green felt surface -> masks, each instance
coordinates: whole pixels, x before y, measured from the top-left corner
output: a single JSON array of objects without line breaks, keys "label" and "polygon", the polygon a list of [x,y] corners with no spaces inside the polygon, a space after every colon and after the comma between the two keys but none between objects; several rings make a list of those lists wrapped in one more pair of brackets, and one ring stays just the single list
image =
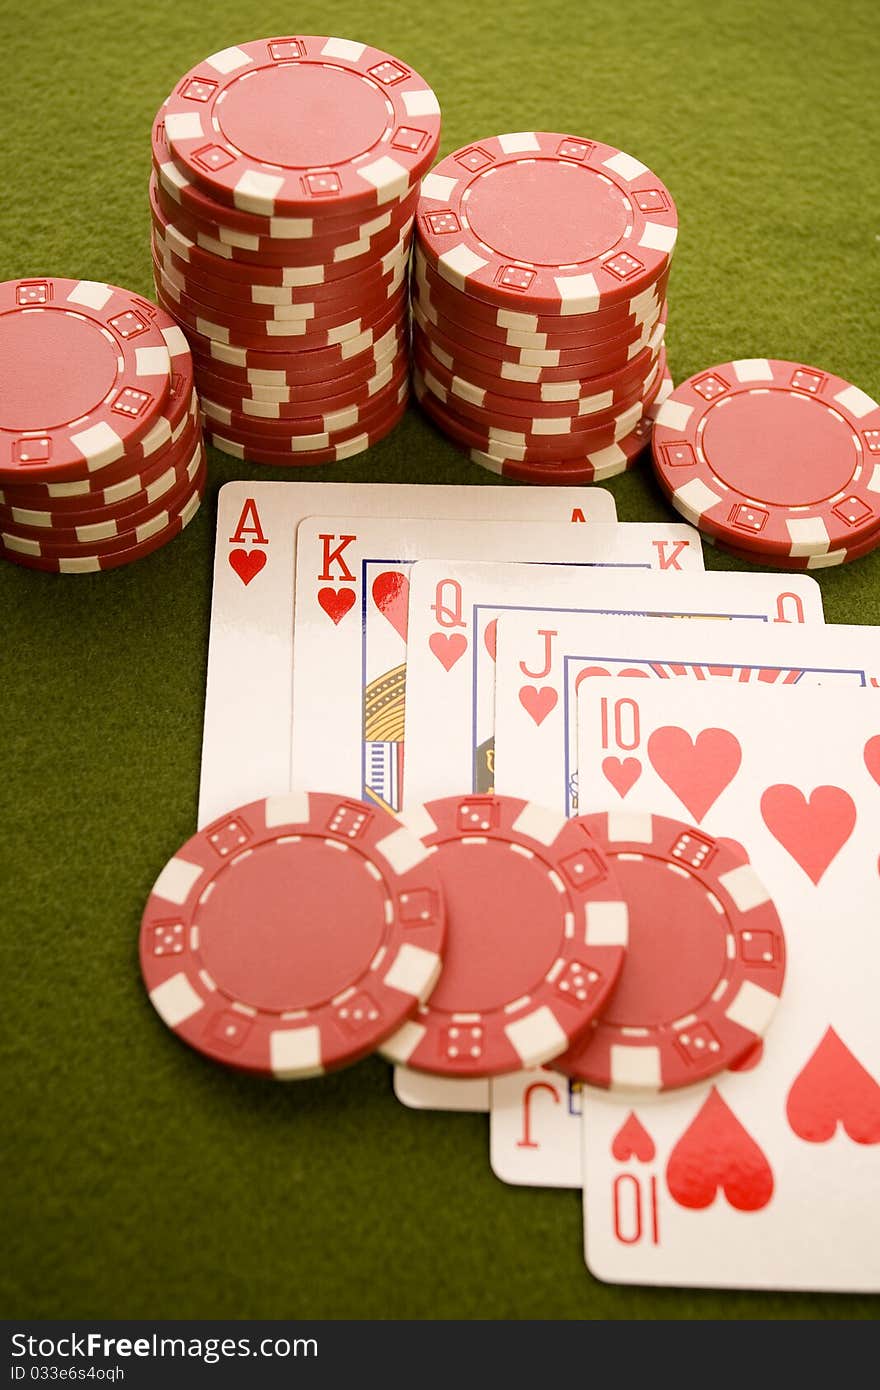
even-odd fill
[{"label": "green felt surface", "polygon": [[[627,1318],[872,1316],[879,1305],[870,1299],[603,1287],[584,1272],[577,1194],[506,1189],[489,1174],[485,1117],[410,1113],[392,1100],[388,1069],[377,1060],[320,1082],[286,1086],[248,1081],[217,1068],[174,1041],[155,1016],[140,986],[136,949],[140,911],[157,870],[195,826],[216,488],[231,477],[269,475],[214,454],[207,505],[182,538],[144,563],[104,575],[58,578],[0,565],[2,615],[2,1041],[4,1190],[0,1309],[5,1316],[274,1316]],[[444,109],[444,152],[487,134],[538,127],[591,135],[631,151],[657,170],[677,197],[681,231],[670,291],[669,358],[676,379],[718,361],[766,354],[820,364],[878,395],[878,30],[873,0],[632,4],[446,0],[406,7],[387,0],[341,0],[334,7],[219,0],[212,4],[45,3],[22,8],[6,0],[0,9],[6,155],[0,225],[2,279],[45,273],[105,280],[150,293],[147,189],[150,119],[178,75],[208,52],[270,32],[332,32],[368,40],[408,60],[434,85]],[[370,454],[310,478],[486,483],[416,412]],[[829,621],[880,622],[880,554],[849,568],[820,573]],[[621,520],[671,519],[644,469],[612,482]]]}]

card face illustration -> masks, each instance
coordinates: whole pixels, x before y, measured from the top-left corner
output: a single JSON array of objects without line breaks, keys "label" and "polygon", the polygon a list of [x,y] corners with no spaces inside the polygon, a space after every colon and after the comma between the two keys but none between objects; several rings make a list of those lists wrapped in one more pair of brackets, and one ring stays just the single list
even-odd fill
[{"label": "card face illustration", "polygon": [[[579,698],[579,770],[582,796],[607,811],[616,833],[660,815],[687,822],[698,835],[732,838],[745,849],[784,926],[787,961],[783,993],[763,1039],[739,1067],[700,1084],[653,1096],[582,1090],[585,1245],[588,1267],[603,1280],[626,1282],[855,1291],[880,1290],[880,1036],[876,1008],[880,978],[878,831],[880,824],[880,708],[875,690],[842,685],[755,684],[726,679],[717,681],[584,681]],[[630,787],[619,786],[610,761],[624,754],[637,768]],[[709,918],[706,959],[724,946],[724,919]],[[656,917],[630,923],[663,943],[663,904]],[[831,655],[805,649],[802,660],[818,668]],[[876,656],[868,628],[861,647]],[[796,653],[779,651],[788,668]]]},{"label": "card face illustration", "polygon": [[[414,560],[452,555],[459,558],[518,559],[537,564],[578,564],[587,575],[594,552],[620,545],[620,533],[638,535],[642,563],[648,565],[653,552],[646,529],[658,544],[672,545],[694,565],[703,565],[699,543],[690,527],[648,528],[560,523],[462,519],[452,522],[410,518],[309,517],[298,530],[293,663],[293,730],[291,772],[293,785],[357,795],[395,812],[401,808],[410,572]],[[457,632],[443,650],[444,660],[455,662],[470,639]]]},{"label": "card face illustration", "polygon": [[200,827],[231,808],[267,794],[288,790],[291,740],[292,662],[297,527],[309,515],[438,517],[569,521],[575,526],[616,520],[613,495],[600,488],[519,488],[488,485],[463,488],[449,485],[315,483],[298,479],[268,482],[241,480],[226,484],[219,492],[199,804]]}]

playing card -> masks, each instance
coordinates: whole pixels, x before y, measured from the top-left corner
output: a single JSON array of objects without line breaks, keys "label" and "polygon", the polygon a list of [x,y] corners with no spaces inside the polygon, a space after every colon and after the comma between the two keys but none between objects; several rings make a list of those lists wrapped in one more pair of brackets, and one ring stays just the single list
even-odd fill
[{"label": "playing card", "polygon": [[[655,618],[626,617],[616,625],[592,615],[572,615],[561,633],[562,688],[568,703],[567,724],[577,728],[576,689],[618,684],[622,678],[640,690],[656,684],[677,692],[688,683],[716,686],[732,679],[751,688],[778,683],[784,688],[822,681],[824,685],[868,685],[873,670],[880,670],[875,629],[804,626],[790,622],[734,622],[724,625],[671,623]],[[499,619],[496,658],[496,789],[571,812],[578,762],[566,730],[540,755],[527,756],[529,745],[519,693],[524,678],[518,662],[537,633],[527,614],[508,614]],[[506,1181],[542,1186],[578,1186],[581,1178],[579,1129],[576,1119],[554,1110],[553,1131],[541,1129],[548,1107],[535,1108],[529,1148],[520,1146],[526,1093],[537,1079],[558,1086],[558,1077],[522,1073],[492,1084],[490,1135],[493,1170]],[[635,736],[622,722],[626,707],[621,707],[618,748],[607,757],[604,795],[614,789],[622,805],[637,785],[638,761],[624,745]],[[802,605],[800,616],[818,623],[821,612],[807,606],[807,591],[789,588],[793,575],[784,576],[783,611],[790,619],[792,597]],[[587,810],[607,805],[590,788]],[[780,671],[778,664],[789,647],[791,669]],[[774,613],[771,589],[768,614]]]},{"label": "playing card", "polygon": [[[803,621],[823,622],[821,592],[815,580],[805,575],[778,577],[769,574],[721,572],[691,574],[694,550],[679,551],[647,528],[623,525],[593,530],[587,538],[582,566],[530,566],[519,564],[421,561],[411,570],[407,662],[405,804],[418,804],[434,797],[494,789],[495,638],[498,618],[513,612],[524,613],[546,644],[549,671],[529,676],[542,684],[533,697],[523,740],[542,728],[547,736],[548,702],[559,705],[559,696],[549,682],[579,612],[716,618],[765,624],[790,611]],[[561,722],[571,724],[574,753],[575,723],[560,706]]]},{"label": "playing card", "polygon": [[[615,1282],[859,1291],[880,1291],[880,1038],[876,1003],[880,989],[880,888],[877,827],[880,822],[880,707],[874,693],[825,682],[834,665],[853,663],[848,686],[856,685],[858,665],[878,671],[878,628],[826,629],[835,642],[775,642],[773,656],[789,672],[802,663],[821,687],[767,680],[660,681],[586,680],[580,688],[580,799],[589,809],[607,808],[620,836],[650,837],[651,812],[687,822],[710,836],[730,837],[744,846],[784,925],[787,960],[783,994],[764,1038],[743,1067],[696,1086],[653,1096],[610,1094],[582,1088],[586,1258],[594,1275]],[[706,993],[716,978],[710,946]],[[624,786],[617,778],[622,761],[631,766]],[[724,952],[724,927],[719,921],[716,951]],[[636,934],[654,925],[632,920]]]},{"label": "playing card", "polygon": [[264,795],[288,790],[291,740],[292,658],[296,536],[298,524],[307,515],[466,517],[614,522],[616,515],[613,496],[601,488],[469,486],[317,483],[292,479],[278,482],[237,481],[226,484],[219,493],[198,824],[204,826],[226,810]]},{"label": "playing card", "polygon": [[[396,812],[402,807],[402,795],[409,575],[412,562],[420,558],[511,559],[551,563],[582,562],[585,555],[622,529],[591,523],[586,527],[560,523],[470,520],[440,521],[423,519],[312,517],[301,523],[298,532],[294,637],[292,775],[293,785],[356,795]],[[701,562],[699,535],[686,525],[664,528],[672,542],[679,542]],[[644,562],[649,564],[656,528],[634,528],[643,539]],[[460,643],[472,640],[457,634]]]}]

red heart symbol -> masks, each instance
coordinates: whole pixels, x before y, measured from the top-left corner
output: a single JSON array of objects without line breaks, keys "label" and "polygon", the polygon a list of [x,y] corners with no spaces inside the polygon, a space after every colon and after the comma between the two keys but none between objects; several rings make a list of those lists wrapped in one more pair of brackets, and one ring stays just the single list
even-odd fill
[{"label": "red heart symbol", "polygon": [[374,579],[371,591],[373,601],[377,608],[397,632],[405,643],[407,639],[408,622],[409,582],[407,575],[392,570],[381,573]]},{"label": "red heart symbol", "polygon": [[549,687],[537,688],[528,684],[519,690],[519,701],[538,727],[557,705],[558,697],[556,691]]},{"label": "red heart symbol", "polygon": [[880,735],[876,735],[867,741],[864,750],[864,759],[867,770],[875,782],[880,786]]},{"label": "red heart symbol", "polygon": [[738,1211],[758,1211],[770,1201],[774,1188],[773,1174],[766,1156],[713,1086],[705,1102],[671,1152],[666,1171],[667,1186],[673,1199],[685,1208],[701,1210],[711,1206],[720,1188],[731,1206]]},{"label": "red heart symbol", "polygon": [[654,1141],[632,1110],[614,1138],[611,1151],[614,1158],[621,1162],[625,1162],[634,1157],[645,1164],[654,1158],[656,1151]]},{"label": "red heart symbol", "polygon": [[740,744],[734,735],[726,730],[714,728],[703,729],[693,741],[685,729],[674,726],[657,728],[649,738],[647,748],[649,759],[661,780],[673,791],[698,824],[735,776],[740,766],[742,756]]},{"label": "red heart symbol", "polygon": [[466,651],[468,643],[464,635],[457,633],[453,634],[435,633],[429,638],[429,649],[448,673]]},{"label": "red heart symbol", "polygon": [[349,588],[323,588],[318,591],[317,599],[320,606],[337,626],[345,615],[350,611],[356,600],[355,590]]},{"label": "red heart symbol", "polygon": [[485,647],[490,657],[494,662],[496,658],[497,636],[497,619],[493,619],[487,624],[483,638]]},{"label": "red heart symbol", "polygon": [[609,756],[602,762],[602,770],[606,778],[615,789],[620,797],[624,798],[639,778],[641,774],[641,762],[632,756],[622,760],[615,756]]},{"label": "red heart symbol", "polygon": [[842,789],[832,786],[819,786],[807,799],[797,787],[779,783],[766,789],[761,799],[761,812],[768,829],[816,885],[850,836],[856,823],[856,808],[850,796]]},{"label": "red heart symbol", "polygon": [[[598,666],[584,667],[576,676],[575,686],[576,692],[580,687],[582,681],[587,678],[598,677],[609,677],[612,673],[603,667]],[[635,678],[649,678],[649,672],[639,668],[624,668],[614,672],[615,677]]]},{"label": "red heart symbol", "polygon": [[860,1144],[880,1144],[880,1086],[843,1043],[835,1031],[829,1027],[821,1041],[792,1085],[787,1098],[786,1111],[790,1127],[800,1138],[812,1143],[823,1143],[832,1138],[840,1125],[853,1141]]},{"label": "red heart symbol", "polygon": [[265,551],[257,549],[247,550],[239,548],[229,552],[228,559],[230,565],[246,587],[267,563],[267,555]]}]

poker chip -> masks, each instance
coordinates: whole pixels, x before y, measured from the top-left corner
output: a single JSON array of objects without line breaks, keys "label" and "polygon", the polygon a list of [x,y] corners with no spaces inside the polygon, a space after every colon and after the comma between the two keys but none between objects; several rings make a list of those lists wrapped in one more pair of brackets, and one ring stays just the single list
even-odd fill
[{"label": "poker chip", "polygon": [[633,156],[599,142],[561,133],[519,132],[481,140],[446,157],[423,179],[418,206],[418,242],[421,253],[442,279],[476,299],[507,308],[558,315],[589,314],[634,297],[652,285],[666,271],[676,240],[677,216],[672,197],[657,176]]},{"label": "poker chip", "polygon": [[0,556],[18,565],[71,573],[110,567],[135,560],[164,544],[186,523],[204,488],[204,459],[191,353],[179,326],[161,307],[126,290],[103,283],[46,277],[4,283],[0,288],[0,517]]},{"label": "poker chip", "polygon": [[189,71],[177,84],[160,114],[171,157],[216,201],[266,218],[304,211],[311,216],[353,214],[397,199],[418,181],[436,156],[440,135],[440,107],[432,90],[416,72],[388,53],[348,39],[306,35],[259,40],[216,53]]},{"label": "poker chip", "polygon": [[282,434],[279,447],[273,447],[271,439],[230,425],[214,429],[207,423],[207,437],[216,448],[235,457],[272,466],[312,466],[340,461],[358,454],[380,442],[399,422],[405,412],[408,394],[408,385],[406,380],[400,388],[396,402],[377,420],[372,420],[367,428],[358,425],[353,431],[331,437],[326,435],[323,447],[305,449],[303,440],[297,440],[295,449],[293,438]]},{"label": "poker chip", "polygon": [[0,536],[0,556],[22,567],[54,573],[71,574],[89,573],[118,568],[145,558],[166,545],[185,529],[198,511],[206,483],[206,467],[202,467],[183,505],[177,510],[153,518],[149,524],[137,528],[133,540],[130,533],[117,544],[103,546],[87,543],[66,549],[61,553],[47,553],[44,541],[36,549],[30,544],[19,542],[9,546]]},{"label": "poker chip", "polygon": [[258,40],[212,55],[183,76],[153,122],[150,196],[153,271],[158,301],[183,330],[191,349],[211,443],[236,457],[283,467],[328,462],[368,448],[398,423],[405,403],[408,361],[409,251],[421,177],[435,158],[441,118],[436,98],[418,74],[388,53],[348,40],[318,35]]},{"label": "poker chip", "polygon": [[487,1077],[546,1063],[579,1039],[606,1002],[623,964],[627,941],[627,908],[607,859],[584,825],[528,802],[508,797],[467,796],[439,799],[406,815],[406,821],[429,853],[446,901],[448,938],[442,974],[431,998],[380,1048],[387,1058],[415,1069],[453,1077]]},{"label": "poker chip", "polygon": [[652,456],[658,482],[676,509],[705,534],[740,555],[783,568],[814,568],[842,562],[874,548],[873,541],[880,526],[877,479],[880,474],[880,406],[857,387],[819,368],[777,359],[745,359],[713,367],[688,379],[672,392],[657,415]]},{"label": "poker chip", "polygon": [[325,793],[298,792],[257,801],[227,814],[188,840],[159,874],[145,907],[140,934],[140,964],[149,999],[164,1023],[193,1048],[216,1061],[247,1072],[284,1079],[314,1076],[358,1061],[399,1030],[431,992],[440,971],[446,933],[444,894],[434,855],[403,825],[381,807]]},{"label": "poker chip", "polygon": [[[620,979],[607,1006],[588,1032],[552,1065],[570,1077],[590,1085],[621,1092],[658,1092],[686,1086],[737,1065],[766,1031],[775,1011],[784,982],[786,955],[784,933],[777,911],[758,875],[740,850],[699,830],[664,817],[619,811],[576,818],[602,848],[630,911],[628,948]],[[454,903],[450,908],[450,932],[453,928]]]}]

